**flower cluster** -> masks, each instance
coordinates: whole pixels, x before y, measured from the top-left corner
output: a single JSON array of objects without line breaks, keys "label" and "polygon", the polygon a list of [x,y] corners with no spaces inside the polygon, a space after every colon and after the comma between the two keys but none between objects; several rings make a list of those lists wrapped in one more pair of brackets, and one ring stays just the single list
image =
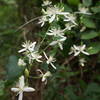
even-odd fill
[{"label": "flower cluster", "polygon": [[[62,7],[62,8],[56,5],[52,5],[52,2],[50,2],[48,0],[44,1],[42,5],[43,9],[42,10],[43,16],[40,18],[38,23],[41,24],[41,28],[42,27],[44,26],[46,22],[50,22],[47,24],[51,24],[55,22],[59,22],[59,21],[61,18],[64,24],[64,27],[56,26],[50,27],[44,35],[51,36],[50,40],[51,42],[46,46],[52,46],[52,48],[56,48],[54,47],[57,46],[62,50],[63,50],[63,43],[67,40],[65,39],[70,38],[70,36],[68,37],[65,33],[70,31],[75,28],[78,27],[77,18],[77,14],[84,14],[91,15],[88,8],[83,7],[79,7],[79,11],[77,12],[72,13],[72,12],[65,11],[64,7]],[[39,43],[38,42],[39,46],[35,44],[37,44],[37,42],[35,42],[25,41],[22,45],[22,49],[18,51],[18,52],[23,54],[24,56],[23,58],[19,58],[18,62],[18,66],[22,66],[26,67],[26,65],[32,65],[36,60],[38,63],[42,63],[46,62],[46,64],[51,66],[53,69],[57,69],[57,68],[54,63],[55,63],[56,60],[53,55],[48,55],[48,53],[46,53],[45,49],[41,50],[41,51],[39,50],[40,48],[41,43]],[[15,92],[18,92],[19,96],[19,100],[22,100],[23,94],[23,92],[31,92],[35,91],[35,89],[30,87],[25,86],[24,80],[24,76],[21,76],[19,79],[18,88],[12,88],[11,90]],[[71,48],[71,52],[70,50],[69,55],[73,54],[74,57],[78,56],[81,57],[81,53],[83,55],[89,55],[89,54],[86,50],[86,44],[83,43],[83,45],[80,45],[78,46],[74,44]],[[53,75],[51,73],[49,70],[44,73],[40,68],[35,72],[39,72],[39,78],[42,78],[42,83],[43,81],[46,85],[47,83],[47,78]],[[84,67],[86,62],[84,58],[80,58],[79,60],[79,64]],[[27,64],[26,60],[28,60],[28,64]],[[50,48],[51,50],[51,47]],[[27,70],[28,72],[28,69]]]},{"label": "flower cluster", "polygon": [[30,65],[34,59],[35,60],[38,62],[43,62],[39,59],[43,56],[39,55],[38,50],[36,50],[36,42],[33,42],[33,43],[29,41],[26,41],[26,42],[22,44],[23,49],[22,49],[18,51],[20,53],[24,53],[26,57],[28,57]]}]

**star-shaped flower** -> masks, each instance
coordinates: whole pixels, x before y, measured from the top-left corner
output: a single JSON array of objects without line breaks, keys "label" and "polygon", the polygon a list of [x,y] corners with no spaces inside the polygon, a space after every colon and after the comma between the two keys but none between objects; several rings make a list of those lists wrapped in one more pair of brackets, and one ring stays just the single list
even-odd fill
[{"label": "star-shaped flower", "polygon": [[49,35],[58,36],[63,36],[64,35],[64,31],[59,28],[51,28],[53,29],[49,30],[50,31],[45,34]]},{"label": "star-shaped flower", "polygon": [[81,52],[82,53],[86,55],[89,55],[89,53],[85,51],[86,47],[86,45],[79,46],[73,45],[73,47],[71,47],[71,52],[69,54],[75,53],[74,54],[74,56],[78,56]]},{"label": "star-shaped flower", "polygon": [[53,56],[47,57],[46,53],[44,52],[43,52],[46,59],[48,60],[45,62],[49,65],[50,64],[55,70],[56,68],[53,63],[54,62],[56,61],[54,57],[53,59]]},{"label": "star-shaped flower", "polygon": [[35,89],[31,87],[25,86],[24,80],[24,76],[21,76],[19,79],[18,88],[11,88],[11,91],[16,92],[20,95],[19,96],[18,100],[22,100],[23,98],[23,92],[31,92],[35,91]]},{"label": "star-shaped flower", "polygon": [[50,23],[52,23],[56,18],[58,21],[58,15],[65,15],[70,13],[68,12],[63,12],[64,8],[60,8],[55,5],[54,6],[48,7],[47,6],[46,12],[43,8],[42,10],[43,14],[47,16],[48,16],[49,22]]},{"label": "star-shaped flower", "polygon": [[41,26],[42,28],[47,21],[48,21],[47,16],[42,16],[39,20],[39,22],[37,23],[41,24]]},{"label": "star-shaped flower", "polygon": [[88,8],[86,7],[79,6],[79,12],[75,12],[81,14],[91,15],[93,13],[90,13]]},{"label": "star-shaped flower", "polygon": [[40,69],[36,70],[41,73],[40,76],[41,78],[42,76],[42,82],[46,82],[44,83],[47,84],[47,78],[53,75],[50,73],[52,72],[48,71],[44,74]]},{"label": "star-shaped flower", "polygon": [[53,46],[58,44],[58,45],[62,51],[63,49],[63,43],[67,38],[64,36],[63,36],[58,39],[50,43],[49,45]]},{"label": "star-shaped flower", "polygon": [[30,52],[34,51],[34,50],[36,43],[37,42],[33,42],[33,43],[29,41],[27,41],[23,43],[22,46],[24,48],[18,51],[19,53],[24,52]]},{"label": "star-shaped flower", "polygon": [[76,19],[76,16],[73,14],[67,14],[69,15],[65,15],[65,17],[64,21],[73,23],[73,24],[77,25],[76,21],[75,23]]},{"label": "star-shaped flower", "polygon": [[43,62],[39,59],[42,58],[42,57],[43,56],[39,55],[38,51],[34,51],[36,52],[32,52],[26,55],[28,57],[29,61],[29,63],[32,63],[34,59],[35,60],[38,62]]},{"label": "star-shaped flower", "polygon": [[67,23],[66,25],[65,23],[65,27],[64,32],[66,30],[70,30],[77,25],[71,23]]}]

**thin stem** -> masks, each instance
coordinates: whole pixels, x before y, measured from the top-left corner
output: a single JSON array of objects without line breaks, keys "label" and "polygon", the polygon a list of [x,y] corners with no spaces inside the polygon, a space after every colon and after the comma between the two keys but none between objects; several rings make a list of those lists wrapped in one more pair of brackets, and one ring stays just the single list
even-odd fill
[{"label": "thin stem", "polygon": [[41,42],[40,43],[40,47],[42,45],[47,35],[45,33],[45,35]]},{"label": "thin stem", "polygon": [[16,31],[17,32],[18,31],[30,23],[44,16],[40,16],[35,18],[34,18],[30,20],[24,24],[19,27]]}]

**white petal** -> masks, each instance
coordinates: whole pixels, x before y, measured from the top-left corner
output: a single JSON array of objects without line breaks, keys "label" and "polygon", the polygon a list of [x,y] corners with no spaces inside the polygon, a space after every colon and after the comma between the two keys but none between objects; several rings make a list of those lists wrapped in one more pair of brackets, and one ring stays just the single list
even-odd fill
[{"label": "white petal", "polygon": [[23,93],[22,91],[19,95],[18,100],[22,100],[23,98]]},{"label": "white petal", "polygon": [[20,53],[26,51],[26,49],[22,49],[18,51]]},{"label": "white petal", "polygon": [[26,92],[31,92],[35,91],[35,89],[31,87],[25,87],[23,91]]},{"label": "white petal", "polygon": [[43,75],[42,80],[42,82],[46,81],[46,79]]},{"label": "white petal", "polygon": [[34,42],[29,46],[33,48],[34,48],[36,44],[36,42]]},{"label": "white petal", "polygon": [[53,22],[56,16],[57,15],[53,15],[49,20],[49,23]]},{"label": "white petal", "polygon": [[49,71],[48,71],[43,75],[47,77],[51,76],[51,72]]},{"label": "white petal", "polygon": [[52,64],[54,63],[50,63],[53,68],[56,69],[56,67]]},{"label": "white petal", "polygon": [[74,51],[71,51],[67,54],[71,55],[73,52]]},{"label": "white petal", "polygon": [[83,54],[88,55],[90,54],[88,52],[82,51]]},{"label": "white petal", "polygon": [[84,50],[86,47],[86,45],[83,45],[81,48],[81,50]]},{"label": "white petal", "polygon": [[43,53],[47,60],[48,60],[48,58],[45,52],[43,52]]},{"label": "white petal", "polygon": [[54,35],[54,33],[45,33],[48,35]]},{"label": "white petal", "polygon": [[45,23],[43,21],[41,24],[41,27],[43,27]]},{"label": "white petal", "polygon": [[63,36],[62,37],[60,40],[61,41],[65,41],[67,38]]},{"label": "white petal", "polygon": [[35,60],[38,62],[44,62],[38,59]]},{"label": "white petal", "polygon": [[64,21],[71,21],[68,19],[64,19]]},{"label": "white petal", "polygon": [[80,53],[80,51],[76,52],[75,52],[74,56],[78,56]]},{"label": "white petal", "polygon": [[63,49],[63,47],[61,43],[58,43],[59,46],[62,51]]},{"label": "white petal", "polygon": [[79,47],[75,45],[72,46],[77,50],[79,50]]},{"label": "white petal", "polygon": [[23,88],[25,85],[24,80],[24,76],[21,76],[19,79],[19,88]]},{"label": "white petal", "polygon": [[65,15],[70,13],[68,12],[61,12],[57,14],[61,15]]},{"label": "white petal", "polygon": [[57,41],[54,41],[49,44],[50,45],[56,45],[57,43]]},{"label": "white petal", "polygon": [[72,21],[73,24],[78,25],[75,21]]},{"label": "white petal", "polygon": [[40,56],[39,54],[38,58],[42,58],[41,54]]},{"label": "white petal", "polygon": [[15,92],[19,92],[19,88],[11,88],[11,91]]}]

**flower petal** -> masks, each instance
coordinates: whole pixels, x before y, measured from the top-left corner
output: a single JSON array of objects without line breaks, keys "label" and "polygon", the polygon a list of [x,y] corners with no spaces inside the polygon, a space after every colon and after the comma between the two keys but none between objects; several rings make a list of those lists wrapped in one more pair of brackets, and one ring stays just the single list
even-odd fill
[{"label": "flower petal", "polygon": [[84,50],[86,47],[86,45],[83,45],[81,48],[81,50]]},{"label": "flower petal", "polygon": [[26,47],[25,49],[22,49],[17,52],[20,53],[26,51]]},{"label": "flower petal", "polygon": [[73,46],[76,50],[80,50],[78,46],[74,45]]},{"label": "flower petal", "polygon": [[80,51],[76,52],[75,52],[74,56],[78,56],[80,53]]},{"label": "flower petal", "polygon": [[44,55],[47,60],[48,60],[48,58],[45,52],[43,52]]},{"label": "flower petal", "polygon": [[19,95],[18,100],[22,100],[23,98],[23,93],[22,91]]},{"label": "flower petal", "polygon": [[23,88],[25,84],[24,81],[24,76],[22,75],[19,79],[19,88]]},{"label": "flower petal", "polygon": [[50,63],[53,68],[56,69],[56,68],[53,63]]},{"label": "flower petal", "polygon": [[42,78],[42,82],[46,81],[46,77],[43,76]]},{"label": "flower petal", "polygon": [[83,54],[88,55],[90,54],[88,52],[82,51]]},{"label": "flower petal", "polygon": [[60,43],[58,43],[59,46],[62,51],[63,49],[63,45]]},{"label": "flower petal", "polygon": [[26,92],[31,92],[35,91],[35,89],[31,87],[25,87],[23,91]]},{"label": "flower petal", "polygon": [[48,45],[52,45],[50,46],[55,45],[57,44],[57,41],[54,41],[52,42]]},{"label": "flower petal", "polygon": [[55,14],[49,19],[49,23],[52,23],[54,20],[56,16]]},{"label": "flower petal", "polygon": [[59,41],[63,42],[64,41],[68,38],[63,36],[62,37]]},{"label": "flower petal", "polygon": [[19,88],[11,88],[11,91],[15,92],[19,92]]},{"label": "flower petal", "polygon": [[45,33],[48,35],[54,35],[54,33]]}]

